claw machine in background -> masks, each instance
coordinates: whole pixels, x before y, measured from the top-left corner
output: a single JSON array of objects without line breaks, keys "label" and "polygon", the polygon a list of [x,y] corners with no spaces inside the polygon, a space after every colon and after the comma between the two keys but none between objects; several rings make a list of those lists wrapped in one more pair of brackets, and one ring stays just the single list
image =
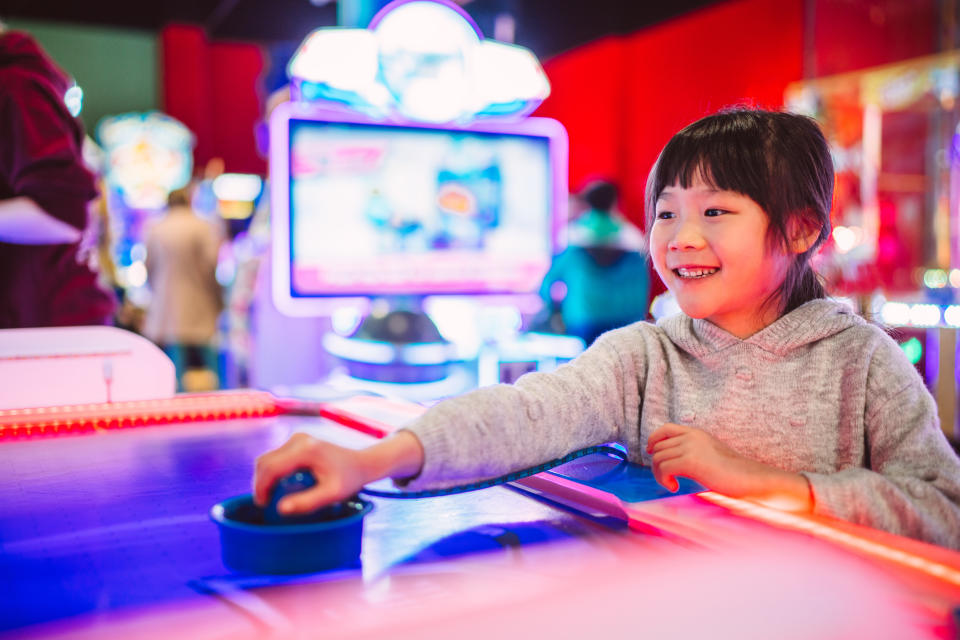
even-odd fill
[{"label": "claw machine in background", "polygon": [[944,430],[949,437],[957,438],[957,332],[960,327],[960,143],[958,96],[960,91],[960,50],[866,70],[796,83],[786,88],[785,103],[789,110],[817,118],[831,146],[836,175],[831,239],[816,260],[832,294],[849,297],[859,312],[889,328],[936,397]]}]

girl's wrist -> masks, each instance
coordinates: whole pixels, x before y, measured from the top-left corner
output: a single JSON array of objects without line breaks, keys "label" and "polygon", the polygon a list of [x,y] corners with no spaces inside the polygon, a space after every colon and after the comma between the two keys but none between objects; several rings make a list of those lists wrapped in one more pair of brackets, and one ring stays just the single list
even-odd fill
[{"label": "girl's wrist", "polygon": [[811,487],[806,477],[801,474],[789,472],[763,465],[763,469],[756,474],[756,489],[751,497],[756,502],[785,511],[798,512],[808,512],[812,510],[813,503]]},{"label": "girl's wrist", "polygon": [[422,467],[424,458],[423,449],[418,438],[406,430],[401,430],[385,439],[359,452],[361,472],[364,478],[364,484],[388,477],[398,479],[409,478],[417,475]]}]

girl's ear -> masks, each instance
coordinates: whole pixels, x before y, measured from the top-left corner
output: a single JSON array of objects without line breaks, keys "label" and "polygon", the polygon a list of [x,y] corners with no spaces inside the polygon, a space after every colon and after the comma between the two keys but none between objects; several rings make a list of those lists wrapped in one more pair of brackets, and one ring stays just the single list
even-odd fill
[{"label": "girl's ear", "polygon": [[812,212],[805,211],[796,214],[790,217],[788,224],[788,231],[790,239],[790,250],[792,253],[801,254],[807,251],[816,243],[819,238],[821,230],[821,226]]}]

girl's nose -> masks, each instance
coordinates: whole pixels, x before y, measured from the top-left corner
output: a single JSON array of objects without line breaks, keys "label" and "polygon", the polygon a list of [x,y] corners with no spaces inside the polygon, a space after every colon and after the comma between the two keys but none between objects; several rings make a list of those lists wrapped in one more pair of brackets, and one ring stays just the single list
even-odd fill
[{"label": "girl's nose", "polygon": [[698,225],[688,220],[681,220],[675,230],[675,232],[668,245],[669,249],[675,251],[697,249],[702,248],[704,244],[704,239]]}]

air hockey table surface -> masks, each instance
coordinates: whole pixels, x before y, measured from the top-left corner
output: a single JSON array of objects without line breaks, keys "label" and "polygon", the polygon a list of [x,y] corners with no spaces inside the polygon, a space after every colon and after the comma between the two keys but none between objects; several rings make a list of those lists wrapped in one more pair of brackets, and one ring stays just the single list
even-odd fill
[{"label": "air hockey table surface", "polygon": [[[960,584],[902,571],[809,539],[807,533],[785,532],[687,496],[632,506],[627,518],[598,492],[572,495],[569,477],[554,490],[538,475],[522,486],[501,486],[465,494],[410,501],[375,499],[375,510],[366,518],[361,561],[355,566],[307,576],[261,576],[230,573],[221,563],[218,533],[208,514],[213,503],[248,491],[255,457],[300,430],[353,448],[367,445],[378,435],[376,419],[363,424],[321,416],[255,411],[239,418],[227,411],[214,420],[160,420],[153,426],[105,418],[93,410],[81,436],[0,439],[0,465],[5,479],[0,520],[0,580],[4,586],[0,615],[2,637],[264,637],[445,637],[453,630],[462,637],[546,633],[561,637],[607,628],[611,634],[642,626],[678,637],[693,618],[683,612],[695,601],[709,625],[685,629],[690,633],[734,637],[809,637],[829,628],[835,637],[894,637],[908,629],[913,637],[952,637],[949,609],[960,602]],[[618,614],[598,624],[598,610],[643,610],[646,623],[624,624]]]}]

